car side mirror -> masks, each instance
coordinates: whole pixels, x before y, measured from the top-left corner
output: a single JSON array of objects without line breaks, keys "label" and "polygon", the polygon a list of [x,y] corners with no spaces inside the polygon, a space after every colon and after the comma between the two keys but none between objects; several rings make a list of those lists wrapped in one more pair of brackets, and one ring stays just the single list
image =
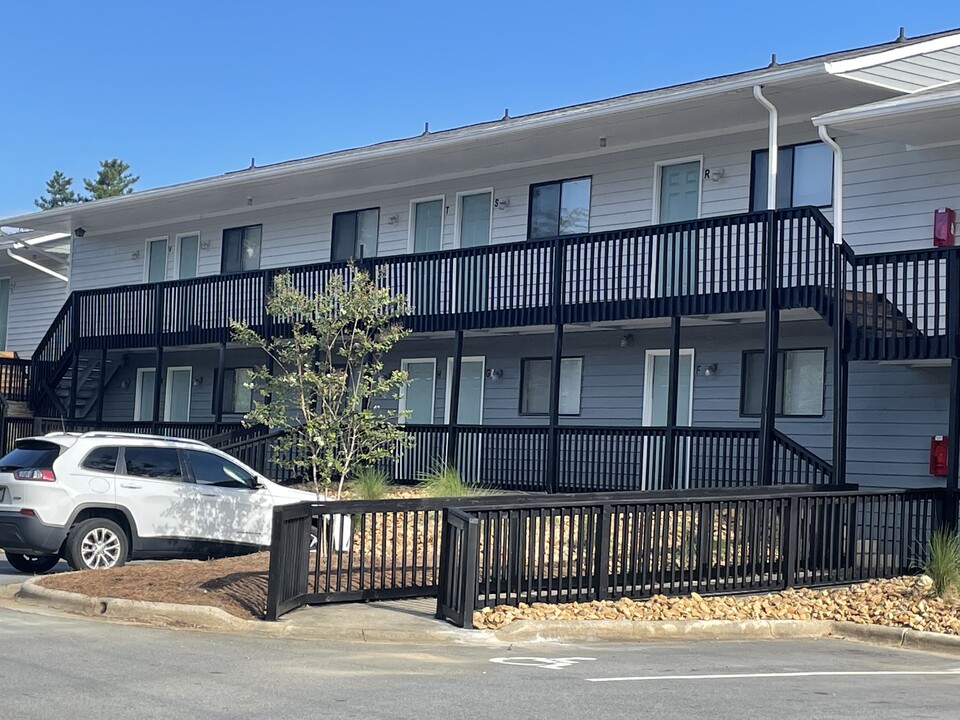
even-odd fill
[{"label": "car side mirror", "polygon": [[250,486],[252,490],[259,490],[264,488],[265,486],[260,482],[258,478],[253,477],[249,479],[251,482]]}]

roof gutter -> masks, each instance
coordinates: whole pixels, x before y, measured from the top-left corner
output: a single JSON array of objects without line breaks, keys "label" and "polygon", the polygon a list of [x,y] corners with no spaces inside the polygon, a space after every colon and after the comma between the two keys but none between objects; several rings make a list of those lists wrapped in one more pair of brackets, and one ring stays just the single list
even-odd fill
[{"label": "roof gutter", "polygon": [[776,210],[778,158],[778,110],[763,94],[761,85],[753,85],[753,94],[756,100],[767,109],[769,116],[768,139],[768,153],[767,210]]},{"label": "roof gutter", "polygon": [[817,128],[820,139],[832,149],[834,157],[833,172],[833,207],[834,243],[838,245],[843,243],[843,154],[842,149],[836,141],[829,135],[827,125],[819,124]]},{"label": "roof gutter", "polygon": [[49,275],[63,282],[68,282],[68,277],[41,265],[31,260],[29,260],[13,253],[12,249],[7,249],[6,254],[12,259]]}]

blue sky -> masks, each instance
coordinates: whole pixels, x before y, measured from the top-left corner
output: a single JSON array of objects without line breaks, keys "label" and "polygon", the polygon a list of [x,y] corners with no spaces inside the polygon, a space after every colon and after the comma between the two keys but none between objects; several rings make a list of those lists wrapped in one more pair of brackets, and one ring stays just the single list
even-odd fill
[{"label": "blue sky", "polygon": [[960,26],[956,2],[669,2],[522,2],[353,2],[165,0],[161,2],[53,1],[4,3],[0,79],[5,100],[0,116],[0,217],[30,210],[54,169],[63,170],[82,189],[81,177],[94,177],[100,159],[117,156],[130,163],[144,189],[247,167],[252,156],[262,164],[418,134],[427,120],[433,130],[499,118],[507,106],[514,115],[765,66],[774,51],[781,62],[894,39],[901,24],[913,36]]}]

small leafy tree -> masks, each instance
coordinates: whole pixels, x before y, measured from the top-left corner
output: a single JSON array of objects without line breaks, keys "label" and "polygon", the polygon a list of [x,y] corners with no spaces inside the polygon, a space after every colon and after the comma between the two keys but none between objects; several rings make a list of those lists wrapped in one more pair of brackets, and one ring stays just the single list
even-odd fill
[{"label": "small leafy tree", "polygon": [[400,319],[410,311],[406,299],[381,286],[367,273],[350,265],[343,274],[333,274],[319,293],[309,294],[299,291],[289,274],[277,276],[265,309],[288,333],[264,338],[242,321],[232,323],[233,337],[241,343],[262,348],[275,363],[273,374],[267,366],[254,369],[252,386],[264,400],[257,400],[244,422],[285,430],[274,447],[276,463],[309,476],[318,495],[336,482],[338,499],[346,481],[355,470],[392,456],[397,447],[409,444],[408,436],[396,422],[399,414],[376,405],[377,399],[396,397],[409,380],[405,371],[384,371],[383,356],[408,333]]},{"label": "small leafy tree", "polygon": [[139,176],[134,176],[129,173],[130,165],[118,159],[115,158],[101,161],[96,180],[84,179],[85,190],[90,194],[88,200],[97,200],[132,193],[134,184],[139,180]]},{"label": "small leafy tree", "polygon": [[48,210],[77,203],[80,199],[72,188],[73,179],[57,170],[46,183],[46,196],[42,196],[34,200],[35,205],[42,210]]}]

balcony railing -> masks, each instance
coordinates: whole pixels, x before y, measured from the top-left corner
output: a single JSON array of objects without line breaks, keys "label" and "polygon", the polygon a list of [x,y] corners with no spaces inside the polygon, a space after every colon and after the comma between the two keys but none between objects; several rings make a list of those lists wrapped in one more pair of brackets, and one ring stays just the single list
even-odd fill
[{"label": "balcony railing", "polygon": [[[407,321],[413,331],[432,332],[497,327],[583,322],[762,310],[767,284],[764,259],[772,246],[779,254],[779,304],[784,307],[821,306],[833,278],[830,225],[816,208],[802,208],[766,213],[753,213],[566,237],[369,259],[359,263],[394,292],[406,296],[413,309]],[[71,351],[188,345],[229,341],[231,321],[243,320],[262,333],[278,331],[265,311],[265,300],[278,273],[290,272],[295,285],[306,292],[321,292],[331,277],[349,271],[346,263],[323,263],[303,266],[73,292],[35,351],[34,391],[55,384],[69,364]]]},{"label": "balcony railing", "polygon": [[[669,489],[705,489],[755,486],[762,484],[759,475],[759,430],[752,428],[721,428],[689,427],[675,428],[674,477],[666,478],[667,427],[618,427],[564,426],[558,430],[556,482],[547,476],[550,430],[546,426],[460,425],[453,434],[449,426],[405,424],[404,429],[414,437],[412,447],[399,449],[395,458],[381,464],[380,469],[396,484],[415,484],[429,472],[450,461],[466,481],[488,489],[531,492],[557,491],[564,492],[647,491]],[[774,484],[828,485],[832,480],[831,465],[780,433],[775,434]],[[297,481],[296,474],[276,463],[271,450],[279,433],[270,433],[222,446],[224,450],[262,473],[283,482]],[[450,453],[450,438],[455,437],[456,452]]]}]

